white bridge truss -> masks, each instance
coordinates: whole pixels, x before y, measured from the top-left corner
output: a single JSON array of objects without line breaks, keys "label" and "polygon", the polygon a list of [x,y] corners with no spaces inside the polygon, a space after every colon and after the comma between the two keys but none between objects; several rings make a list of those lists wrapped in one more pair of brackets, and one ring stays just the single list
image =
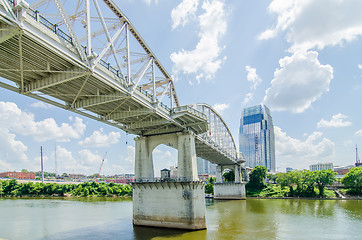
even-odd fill
[{"label": "white bridge truss", "polygon": [[217,164],[234,164],[245,160],[239,157],[234,140],[227,126],[220,116],[210,106],[202,104],[180,106],[173,80],[129,20],[112,0],[39,0],[35,1],[7,0],[0,0],[0,78],[0,86],[13,91],[111,125],[133,134],[147,136],[184,131],[190,131],[196,133],[196,151],[198,156]]}]

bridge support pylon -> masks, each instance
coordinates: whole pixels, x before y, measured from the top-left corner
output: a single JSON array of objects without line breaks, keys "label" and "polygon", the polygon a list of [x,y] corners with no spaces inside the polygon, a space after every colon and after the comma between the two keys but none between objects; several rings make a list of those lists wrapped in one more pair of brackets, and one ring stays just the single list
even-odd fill
[{"label": "bridge support pylon", "polygon": [[[242,171],[243,171],[241,166],[236,164],[237,165],[219,165],[217,166],[216,177],[216,182],[214,185],[214,199],[219,200],[239,200],[246,199],[245,181],[244,183],[242,180],[241,175]],[[225,168],[227,168],[233,170],[235,175],[235,181],[233,182],[223,182],[223,178],[222,174]]]},{"label": "bridge support pylon", "polygon": [[[133,224],[136,225],[171,228],[190,229],[196,230],[206,228],[206,212],[205,201],[204,184],[198,180],[196,159],[195,142],[195,136],[191,133],[174,133],[155,136],[145,137],[139,137],[135,139],[135,181],[132,185],[133,189]],[[164,144],[178,149],[178,164],[177,181],[169,182],[156,182],[154,179],[154,170],[152,156],[152,152],[159,144]]]}]

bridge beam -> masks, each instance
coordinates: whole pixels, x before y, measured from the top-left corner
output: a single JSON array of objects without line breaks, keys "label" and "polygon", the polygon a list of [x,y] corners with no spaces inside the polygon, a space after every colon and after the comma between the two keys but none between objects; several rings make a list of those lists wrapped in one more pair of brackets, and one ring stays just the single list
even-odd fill
[{"label": "bridge beam", "polygon": [[19,31],[15,28],[8,27],[7,25],[0,23],[0,43],[4,42],[18,34],[19,34]]},{"label": "bridge beam", "polygon": [[[217,166],[216,177],[216,182],[214,185],[214,199],[219,200],[217,199],[222,200],[227,199],[231,200],[236,199],[234,200],[246,199],[245,181],[243,183],[241,175],[242,171],[242,167],[238,164],[234,164],[236,165],[219,165]],[[223,182],[223,173],[224,169],[228,169],[227,168],[233,171],[235,176],[235,181],[233,182]]]},{"label": "bridge beam", "polygon": [[[136,144],[135,151],[135,178],[136,182],[132,184],[133,190],[133,224],[138,225],[170,228],[193,229],[205,229],[206,227],[204,183],[198,181],[197,174],[195,143],[195,136],[191,133],[174,133],[147,137],[139,137],[135,139]],[[178,174],[176,182],[156,182],[154,179],[154,170],[152,156],[152,152],[159,144],[164,144],[178,149]]]},{"label": "bridge beam", "polygon": [[25,94],[30,93],[35,91],[39,91],[43,89],[58,85],[63,83],[77,79],[84,76],[88,75],[90,73],[85,72],[80,69],[75,69],[71,70],[58,73],[55,73],[48,77],[37,80],[30,83],[24,86],[26,90]]},{"label": "bridge beam", "polygon": [[76,101],[73,105],[75,109],[81,108],[85,109],[91,107],[104,104],[109,103],[116,101],[122,100],[126,98],[129,98],[129,96],[119,93],[115,93],[113,94],[106,95],[102,95],[91,97],[89,98]]}]

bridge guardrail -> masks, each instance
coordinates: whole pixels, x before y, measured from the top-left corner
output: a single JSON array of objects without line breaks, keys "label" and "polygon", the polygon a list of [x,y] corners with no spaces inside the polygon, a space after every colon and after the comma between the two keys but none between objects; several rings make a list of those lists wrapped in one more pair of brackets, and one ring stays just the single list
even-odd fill
[{"label": "bridge guardrail", "polygon": [[[44,26],[58,36],[73,46],[74,46],[73,39],[55,24],[48,20],[39,13],[39,11],[30,8],[27,10],[27,14],[36,21],[43,25]],[[121,80],[125,80],[125,78],[121,72],[113,67],[110,63],[107,62],[102,59],[100,59],[98,63],[116,76]],[[152,95],[140,87],[136,89],[147,97],[150,101],[154,100]],[[163,108],[168,112],[170,113],[171,109],[165,104],[161,102],[159,106]],[[16,3],[15,0],[7,0],[11,5],[15,7]],[[86,53],[87,48],[88,47],[82,46],[85,53]]]}]

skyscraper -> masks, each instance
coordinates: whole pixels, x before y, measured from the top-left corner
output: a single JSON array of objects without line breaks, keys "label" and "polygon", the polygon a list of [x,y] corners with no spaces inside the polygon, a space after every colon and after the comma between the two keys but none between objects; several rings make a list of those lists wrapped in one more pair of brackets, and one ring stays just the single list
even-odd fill
[{"label": "skyscraper", "polygon": [[216,164],[212,164],[212,163],[201,158],[197,157],[197,166],[198,174],[207,174],[216,175]]},{"label": "skyscraper", "polygon": [[270,114],[270,110],[264,105],[258,105],[253,107],[245,108],[243,111],[240,123],[239,142],[239,149],[244,155],[246,159],[246,166],[253,168],[256,166],[265,166],[269,172],[276,172],[275,153],[275,149],[274,128],[272,118]]}]

